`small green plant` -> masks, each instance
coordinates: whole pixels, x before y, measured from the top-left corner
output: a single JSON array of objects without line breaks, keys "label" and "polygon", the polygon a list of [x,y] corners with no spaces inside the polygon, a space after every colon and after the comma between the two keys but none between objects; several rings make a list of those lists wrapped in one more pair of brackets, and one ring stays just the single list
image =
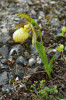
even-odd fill
[{"label": "small green plant", "polygon": [[56,50],[60,52],[61,54],[63,52],[64,46],[62,43],[61,45],[56,48]]},{"label": "small green plant", "polygon": [[62,33],[57,34],[57,37],[65,37],[66,31],[66,27],[62,27]]},{"label": "small green plant", "polygon": [[34,98],[34,100],[53,100],[54,95],[58,93],[57,86],[55,86],[52,88],[46,87],[45,84],[45,80],[41,80],[39,84],[38,85],[38,81],[34,81],[34,82],[31,86],[32,90],[30,90],[31,94],[32,94],[32,98]]},{"label": "small green plant", "polygon": [[[45,72],[46,71],[49,77],[50,78],[52,76],[50,75],[52,71],[52,64],[53,64],[53,60],[54,60],[55,55],[52,58],[48,64],[48,59],[46,55],[46,52],[45,52],[45,47],[43,46],[42,35],[41,35],[41,29],[40,29],[40,26],[32,18],[30,18],[30,16],[28,16],[27,14],[18,14],[19,17],[23,17],[26,18],[28,20],[23,23],[20,23],[20,24],[16,25],[16,27],[19,27],[20,29],[16,30],[13,35],[13,39],[15,42],[22,42],[25,41],[29,37],[30,29],[32,32],[33,36],[32,36],[32,44],[35,45],[36,48],[44,64]],[[36,32],[36,29],[34,28],[34,25],[39,29],[39,33],[40,33],[40,39],[41,39],[41,43],[38,42],[38,41],[36,41],[37,40],[37,32]],[[20,27],[21,27],[21,28]],[[23,28],[24,27],[24,28]]]}]

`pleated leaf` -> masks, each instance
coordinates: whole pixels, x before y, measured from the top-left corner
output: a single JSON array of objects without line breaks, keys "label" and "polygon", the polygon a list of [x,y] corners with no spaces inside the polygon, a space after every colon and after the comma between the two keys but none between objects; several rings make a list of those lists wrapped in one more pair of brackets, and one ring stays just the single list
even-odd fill
[{"label": "pleated leaf", "polygon": [[48,63],[48,58],[47,58],[44,46],[37,41],[36,41],[35,45],[38,52],[44,64],[45,68],[46,69],[47,69]]},{"label": "pleated leaf", "polygon": [[48,67],[49,72],[51,73],[52,71],[52,66],[55,56],[55,54],[50,61]]}]

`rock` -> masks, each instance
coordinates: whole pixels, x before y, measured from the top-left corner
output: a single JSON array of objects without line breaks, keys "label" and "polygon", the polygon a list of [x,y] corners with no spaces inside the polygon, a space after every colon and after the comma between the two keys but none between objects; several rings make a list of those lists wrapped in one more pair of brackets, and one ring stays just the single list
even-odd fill
[{"label": "rock", "polygon": [[2,42],[4,44],[9,41],[11,37],[7,34],[3,33],[4,34],[0,35],[0,42]]},{"label": "rock", "polygon": [[52,53],[56,53],[57,50],[55,49],[49,49],[47,53],[48,54]]},{"label": "rock", "polygon": [[38,19],[42,19],[42,17],[40,16],[38,16]]},{"label": "rock", "polygon": [[23,56],[19,56],[21,57],[17,58],[16,63],[18,64],[27,65],[27,62]]},{"label": "rock", "polygon": [[42,60],[41,62],[41,58],[37,57],[37,63],[40,64],[41,64]]},{"label": "rock", "polygon": [[30,58],[30,54],[26,51],[24,53],[24,57],[26,58]]},{"label": "rock", "polygon": [[36,68],[28,68],[28,69],[27,73],[30,75],[36,73],[38,69],[38,67],[34,67]]},{"label": "rock", "polygon": [[15,91],[13,90],[13,86],[4,85],[6,86],[2,87],[2,90],[5,94],[7,91],[7,93]]},{"label": "rock", "polygon": [[19,79],[20,78],[16,77],[15,81],[18,81]]},{"label": "rock", "polygon": [[33,45],[30,45],[30,51],[32,51],[32,55],[33,53],[36,57],[38,54],[38,53],[36,49]]},{"label": "rock", "polygon": [[51,3],[52,5],[56,3],[55,1],[50,1],[50,5]]},{"label": "rock", "polygon": [[14,76],[18,76],[19,78],[23,78],[24,73],[24,69],[22,65],[16,64],[14,66],[13,72]]},{"label": "rock", "polygon": [[40,11],[39,14],[40,16],[44,17],[45,16],[43,11]]},{"label": "rock", "polygon": [[[5,36],[5,33],[8,34],[7,28],[3,28],[2,27],[1,32],[4,33]],[[5,27],[5,24],[1,25],[4,27]]]},{"label": "rock", "polygon": [[3,69],[8,69],[10,67],[8,65],[2,64],[1,64],[0,68]]},{"label": "rock", "polygon": [[8,48],[5,44],[4,46],[0,48],[0,52],[3,58],[7,59],[8,57]]},{"label": "rock", "polygon": [[1,63],[4,64],[6,61],[6,59],[1,59]]},{"label": "rock", "polygon": [[7,73],[5,70],[4,72],[0,74],[0,86],[6,84],[8,82],[8,78]]},{"label": "rock", "polygon": [[32,8],[31,13],[32,15],[36,15],[35,9],[34,11]]},{"label": "rock", "polygon": [[59,20],[55,19],[51,19],[53,20],[51,22],[54,27],[59,27]]},{"label": "rock", "polygon": [[9,12],[16,12],[18,10],[14,7],[13,7],[9,9]]},{"label": "rock", "polygon": [[15,17],[14,21],[15,20],[16,21],[20,21],[20,18]]},{"label": "rock", "polygon": [[21,53],[24,52],[24,48],[20,45],[17,45],[13,46],[13,47],[10,52],[9,55],[12,56],[16,54],[19,55],[23,54]]},{"label": "rock", "polygon": [[34,58],[30,58],[29,60],[29,64],[27,65],[32,66],[34,63],[35,65],[35,61],[36,62]]}]

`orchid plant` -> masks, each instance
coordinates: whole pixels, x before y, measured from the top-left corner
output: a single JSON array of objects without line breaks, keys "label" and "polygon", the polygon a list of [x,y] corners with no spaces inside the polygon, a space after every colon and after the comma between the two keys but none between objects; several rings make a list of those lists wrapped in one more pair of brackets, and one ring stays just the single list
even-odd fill
[{"label": "orchid plant", "polygon": [[66,27],[64,25],[62,28],[62,32],[58,34],[57,33],[57,37],[66,37],[65,34],[66,36]]},{"label": "orchid plant", "polygon": [[60,52],[60,53],[63,52],[64,46],[63,44],[62,44],[58,46],[57,45],[56,50]]},{"label": "orchid plant", "polygon": [[[44,66],[45,70],[49,77],[50,79],[51,75],[50,75],[52,71],[52,66],[55,55],[53,56],[49,63],[48,62],[48,58],[46,54],[45,47],[43,46],[43,42],[41,32],[40,26],[36,23],[34,19],[32,19],[29,15],[25,14],[18,14],[19,17],[23,17],[27,19],[28,20],[23,23],[18,24],[15,26],[20,28],[14,32],[13,36],[13,40],[16,42],[22,42],[26,40],[27,38],[28,40],[28,38],[31,30],[32,32],[32,45],[35,46],[44,64]],[[37,32],[35,28],[34,29],[34,24],[39,30],[40,35],[41,43],[37,41]]]}]

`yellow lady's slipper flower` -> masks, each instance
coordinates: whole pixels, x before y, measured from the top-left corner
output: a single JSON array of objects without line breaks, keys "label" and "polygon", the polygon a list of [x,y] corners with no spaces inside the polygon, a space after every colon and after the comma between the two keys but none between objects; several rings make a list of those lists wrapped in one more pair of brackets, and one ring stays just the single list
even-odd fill
[{"label": "yellow lady's slipper flower", "polygon": [[29,36],[29,34],[30,30],[29,30],[28,26],[25,25],[24,28],[21,28],[15,31],[13,35],[13,40],[16,42],[22,42],[26,40]]}]

